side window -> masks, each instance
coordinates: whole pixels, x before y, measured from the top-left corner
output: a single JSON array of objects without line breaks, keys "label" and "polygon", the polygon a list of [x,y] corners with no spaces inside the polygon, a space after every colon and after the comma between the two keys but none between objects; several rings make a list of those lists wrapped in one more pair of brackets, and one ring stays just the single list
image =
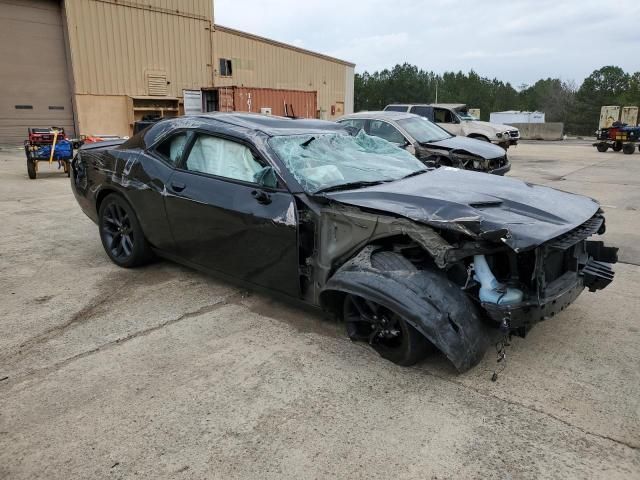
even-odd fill
[{"label": "side window", "polygon": [[172,136],[161,143],[155,150],[158,153],[169,163],[174,166],[177,164],[181,157],[187,143],[188,137],[186,132],[182,132]]},{"label": "side window", "polygon": [[429,118],[429,107],[423,106],[414,106],[410,108],[410,113],[416,114],[425,117]]},{"label": "side window", "polygon": [[401,144],[405,143],[405,138],[396,128],[389,124],[385,122],[378,120],[372,120],[370,123],[370,129],[369,134],[375,136],[382,138],[392,143]]},{"label": "side window", "polygon": [[346,119],[348,120],[343,120],[338,123],[340,123],[346,126],[350,126],[359,129],[364,129],[364,127],[366,120],[364,119]]},{"label": "side window", "polygon": [[200,172],[222,177],[248,182],[256,183],[255,176],[263,167],[254,157],[250,149],[243,145],[232,141],[207,135],[200,135],[196,140],[188,155],[185,166],[188,171]]},{"label": "side window", "polygon": [[438,123],[453,123],[453,118],[452,114],[449,110],[437,108],[434,109],[434,114],[435,122]]}]

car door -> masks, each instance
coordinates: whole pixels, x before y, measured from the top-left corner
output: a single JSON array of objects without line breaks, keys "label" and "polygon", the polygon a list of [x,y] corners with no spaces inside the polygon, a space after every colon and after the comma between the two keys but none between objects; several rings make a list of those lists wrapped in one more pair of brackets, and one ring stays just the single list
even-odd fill
[{"label": "car door", "polygon": [[297,233],[297,216],[294,197],[274,175],[270,186],[258,184],[255,179],[257,173],[269,165],[248,146],[236,139],[199,133],[194,136],[179,168],[171,176],[165,201],[167,214],[175,242],[173,251],[177,257],[218,272],[294,296],[299,296]]},{"label": "car door", "polygon": [[127,196],[139,218],[143,230],[148,241],[155,247],[161,250],[170,250],[173,246],[174,242],[166,215],[164,198],[167,184],[177,164],[180,160],[190,134],[185,131],[178,131],[171,134],[149,149],[140,153],[135,160],[125,164],[122,174],[122,184],[126,186]]},{"label": "car door", "polygon": [[448,109],[434,107],[434,122],[444,129],[450,133],[454,135],[462,135],[462,130],[459,121],[452,111]]}]

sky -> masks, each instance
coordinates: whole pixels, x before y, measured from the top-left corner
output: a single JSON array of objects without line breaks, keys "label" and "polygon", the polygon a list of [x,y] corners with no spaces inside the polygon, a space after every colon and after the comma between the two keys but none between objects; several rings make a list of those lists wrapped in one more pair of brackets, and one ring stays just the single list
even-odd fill
[{"label": "sky", "polygon": [[382,70],[406,62],[434,72],[474,70],[483,76],[510,82],[514,87],[533,83],[540,78],[555,77],[578,84],[594,70],[606,65],[618,65],[628,72],[640,71],[640,0],[508,0],[257,0],[214,0],[214,14],[216,23],[308,49],[355,63],[357,72]]}]

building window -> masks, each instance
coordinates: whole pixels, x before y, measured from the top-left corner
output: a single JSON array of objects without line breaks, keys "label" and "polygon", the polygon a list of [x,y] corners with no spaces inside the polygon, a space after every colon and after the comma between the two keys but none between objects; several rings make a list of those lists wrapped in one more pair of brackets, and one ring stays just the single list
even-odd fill
[{"label": "building window", "polygon": [[232,76],[232,61],[229,59],[220,58],[219,61],[219,72],[220,76]]},{"label": "building window", "polygon": [[48,109],[51,110],[64,110],[64,106],[49,106]]},{"label": "building window", "polygon": [[31,105],[15,105],[15,109],[27,109],[32,110],[33,108],[33,106]]}]

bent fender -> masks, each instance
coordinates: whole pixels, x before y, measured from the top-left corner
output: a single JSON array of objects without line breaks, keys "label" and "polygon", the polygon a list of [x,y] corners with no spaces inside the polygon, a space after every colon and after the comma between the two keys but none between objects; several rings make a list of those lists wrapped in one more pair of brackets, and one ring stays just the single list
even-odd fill
[{"label": "bent fender", "polygon": [[320,296],[321,302],[327,303],[330,293],[339,292],[356,295],[369,299],[397,313],[421,333],[450,360],[459,372],[464,372],[479,363],[491,343],[497,339],[498,331],[484,324],[480,318],[472,301],[440,272],[427,270],[405,271],[381,271],[371,265],[370,258],[373,248],[367,247],[359,254],[340,268],[328,281]]}]

